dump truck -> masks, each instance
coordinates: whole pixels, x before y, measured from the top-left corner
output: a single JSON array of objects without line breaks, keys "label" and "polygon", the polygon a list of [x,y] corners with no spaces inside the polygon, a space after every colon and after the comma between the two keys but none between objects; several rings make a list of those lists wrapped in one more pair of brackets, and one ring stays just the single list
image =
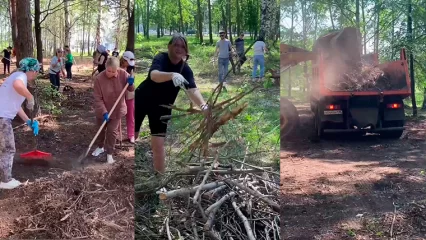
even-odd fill
[{"label": "dump truck", "polygon": [[309,86],[309,94],[310,104],[314,117],[314,136],[318,139],[328,133],[352,133],[362,135],[369,133],[378,133],[385,138],[400,138],[404,130],[405,115],[403,99],[411,95],[411,90],[406,53],[404,47],[400,51],[399,60],[389,62],[379,63],[378,53],[373,53],[362,55],[361,35],[359,29],[351,27],[324,35],[317,39],[313,47],[313,51],[309,51],[284,44],[280,45],[281,55],[281,69],[287,69],[302,62],[311,61],[312,71]]}]

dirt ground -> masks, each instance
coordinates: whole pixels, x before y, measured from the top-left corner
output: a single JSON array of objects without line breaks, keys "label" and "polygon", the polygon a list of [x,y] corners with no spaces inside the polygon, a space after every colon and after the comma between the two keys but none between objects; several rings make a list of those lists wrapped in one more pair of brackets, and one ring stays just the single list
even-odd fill
[{"label": "dirt ground", "polygon": [[[133,174],[134,156],[134,147],[127,140],[125,117],[122,121],[122,131],[123,143],[121,149],[118,144],[114,158],[118,162],[112,165],[106,165],[106,154],[96,158],[88,154],[85,171],[79,171],[73,168],[75,162],[87,148],[98,129],[94,125],[93,98],[90,79],[87,72],[82,72],[83,67],[88,69],[92,67],[88,65],[75,69],[73,82],[62,81],[61,84],[71,86],[75,91],[63,92],[68,98],[61,103],[62,112],[58,117],[48,116],[43,112],[40,121],[40,132],[38,138],[38,150],[51,153],[54,159],[50,161],[25,161],[19,158],[19,154],[34,150],[35,144],[35,139],[30,129],[18,119],[14,120],[14,130],[17,153],[13,167],[13,177],[23,182],[27,182],[25,186],[14,190],[6,190],[0,191],[0,240],[7,237],[16,239],[29,238],[36,239],[73,238],[78,237],[84,239],[99,239],[99,231],[107,238],[132,239],[134,235],[133,218],[134,186]],[[109,226],[109,231],[104,230],[102,226]],[[60,220],[69,213],[68,218]],[[56,216],[49,215],[57,212]]]},{"label": "dirt ground", "polygon": [[426,118],[406,122],[407,129],[400,140],[385,140],[373,135],[357,138],[331,137],[316,143],[309,141],[309,129],[313,128],[312,115],[307,104],[299,103],[295,105],[299,112],[301,124],[298,137],[281,143],[281,167],[282,203],[281,222],[282,238],[290,240],[319,239],[327,240],[338,239],[426,239],[426,188],[425,181]]}]

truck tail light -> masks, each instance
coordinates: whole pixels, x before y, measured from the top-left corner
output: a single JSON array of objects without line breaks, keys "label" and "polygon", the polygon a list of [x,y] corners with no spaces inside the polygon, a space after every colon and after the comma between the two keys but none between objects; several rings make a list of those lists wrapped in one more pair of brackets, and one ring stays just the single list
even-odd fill
[{"label": "truck tail light", "polygon": [[393,109],[397,109],[402,108],[402,104],[397,103],[393,103],[391,104],[387,104],[387,108]]},{"label": "truck tail light", "polygon": [[341,105],[331,104],[330,105],[326,105],[325,109],[328,110],[337,110],[341,109],[340,106]]}]

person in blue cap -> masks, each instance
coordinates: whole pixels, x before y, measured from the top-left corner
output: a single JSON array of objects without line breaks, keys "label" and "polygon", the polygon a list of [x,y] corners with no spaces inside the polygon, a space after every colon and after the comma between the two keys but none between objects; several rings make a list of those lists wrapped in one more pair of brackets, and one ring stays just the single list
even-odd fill
[{"label": "person in blue cap", "polygon": [[33,112],[35,102],[34,97],[27,88],[28,83],[35,80],[40,69],[40,64],[35,58],[24,58],[19,63],[19,68],[7,78],[0,87],[0,114],[0,189],[13,189],[19,187],[22,183],[12,177],[12,169],[13,161],[16,150],[12,125],[12,121],[17,115],[26,122],[28,126],[32,128],[34,135],[38,135],[39,129],[37,120],[31,121],[21,106],[26,99],[27,101],[26,108]]}]

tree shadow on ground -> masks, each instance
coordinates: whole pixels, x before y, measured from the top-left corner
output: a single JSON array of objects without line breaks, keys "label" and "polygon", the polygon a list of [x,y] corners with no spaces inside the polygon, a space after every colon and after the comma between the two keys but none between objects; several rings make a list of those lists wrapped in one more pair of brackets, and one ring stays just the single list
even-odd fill
[{"label": "tree shadow on ground", "polygon": [[[281,235],[285,239],[381,239],[390,237],[390,229],[394,214],[395,218],[392,234],[400,239],[424,239],[426,233],[424,207],[422,203],[426,198],[424,167],[426,163],[425,155],[426,143],[420,137],[395,140],[387,140],[374,136],[350,138],[344,137],[332,137],[322,140],[318,143],[312,142],[304,135],[282,144],[281,165],[282,207],[282,222]],[[415,124],[408,123],[411,129],[426,123],[418,120]],[[418,208],[411,203],[422,202]],[[302,120],[302,124],[310,121]],[[302,132],[310,132],[303,128]],[[304,125],[305,129],[310,126]]]}]

